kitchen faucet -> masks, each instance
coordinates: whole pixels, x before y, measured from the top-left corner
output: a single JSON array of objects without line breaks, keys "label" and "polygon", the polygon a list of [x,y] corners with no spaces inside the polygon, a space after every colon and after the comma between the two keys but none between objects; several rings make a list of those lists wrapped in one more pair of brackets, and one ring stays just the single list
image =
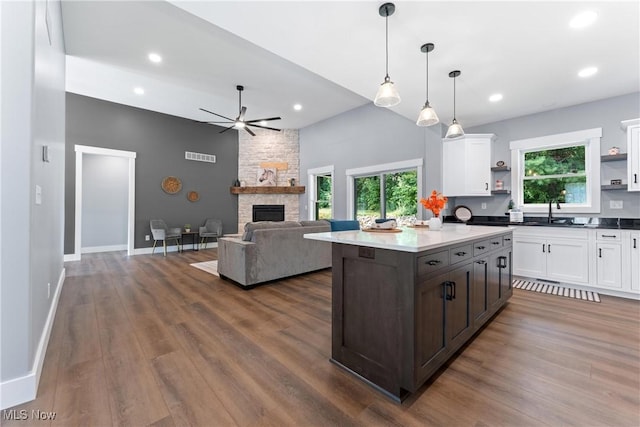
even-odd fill
[{"label": "kitchen faucet", "polygon": [[[552,211],[552,199],[549,199],[548,216],[548,224],[550,224],[553,222]],[[562,208],[561,207],[560,204],[558,200],[556,200],[556,206],[558,210]]]}]

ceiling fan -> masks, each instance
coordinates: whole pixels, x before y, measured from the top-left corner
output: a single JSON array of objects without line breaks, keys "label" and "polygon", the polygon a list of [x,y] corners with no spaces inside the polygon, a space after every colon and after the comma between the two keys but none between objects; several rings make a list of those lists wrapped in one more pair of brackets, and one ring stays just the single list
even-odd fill
[{"label": "ceiling fan", "polygon": [[256,134],[248,127],[253,127],[277,131],[281,131],[281,129],[274,128],[265,126],[266,122],[281,119],[281,117],[274,117],[250,120],[245,120],[246,107],[242,105],[241,94],[244,89],[242,85],[237,85],[236,88],[239,92],[239,114],[237,118],[233,119],[202,108],[199,110],[209,113],[227,120],[228,121],[217,121],[201,122],[199,123],[220,124],[232,125],[218,133],[222,133],[234,128],[236,129],[240,129],[244,128],[247,132],[253,136]]}]

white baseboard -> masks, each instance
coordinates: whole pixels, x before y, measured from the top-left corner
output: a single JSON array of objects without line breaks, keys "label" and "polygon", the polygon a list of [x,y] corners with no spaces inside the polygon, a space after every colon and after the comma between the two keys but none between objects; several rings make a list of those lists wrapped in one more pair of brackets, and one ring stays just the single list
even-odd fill
[{"label": "white baseboard", "polygon": [[112,252],[114,251],[123,251],[127,250],[127,244],[113,245],[102,246],[86,247],[81,247],[81,254],[90,253]]},{"label": "white baseboard", "polygon": [[81,260],[80,254],[76,254],[75,253],[71,254],[65,254],[63,260],[64,262],[79,261]]},{"label": "white baseboard", "polygon": [[63,268],[60,274],[47,319],[42,332],[36,352],[32,368],[27,375],[6,381],[0,383],[0,410],[2,410],[36,399],[38,386],[50,337],[61,292],[66,275],[66,270]]},{"label": "white baseboard", "polygon": [[[152,247],[147,247],[145,248],[135,248],[133,254],[134,255],[143,255],[152,253]],[[208,242],[202,249],[218,248],[218,241],[214,242]],[[167,252],[177,252],[179,248],[175,245],[171,246],[167,246]],[[163,247],[155,247],[155,255],[161,255],[163,252]],[[185,246],[185,250],[189,251],[192,247],[190,243],[186,243]]]}]

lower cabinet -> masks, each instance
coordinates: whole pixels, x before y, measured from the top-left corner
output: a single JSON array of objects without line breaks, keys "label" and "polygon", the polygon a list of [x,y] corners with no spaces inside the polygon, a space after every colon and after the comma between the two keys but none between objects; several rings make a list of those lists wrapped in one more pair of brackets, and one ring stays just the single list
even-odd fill
[{"label": "lower cabinet", "polygon": [[596,285],[600,287],[605,287],[618,289],[622,289],[622,248],[620,243],[604,243],[598,242],[596,245],[596,262],[597,280]]},{"label": "lower cabinet", "polygon": [[628,270],[631,276],[630,279],[630,283],[631,291],[636,293],[640,293],[640,232],[633,231],[629,233],[629,240],[627,244],[628,249],[630,254],[630,260]]},{"label": "lower cabinet", "polygon": [[[488,242],[470,242],[418,253],[411,253],[333,243],[332,336],[332,361],[361,376],[394,399],[399,400],[414,392],[480,329],[506,302],[511,295],[511,230]],[[486,248],[476,254],[475,244]]]}]

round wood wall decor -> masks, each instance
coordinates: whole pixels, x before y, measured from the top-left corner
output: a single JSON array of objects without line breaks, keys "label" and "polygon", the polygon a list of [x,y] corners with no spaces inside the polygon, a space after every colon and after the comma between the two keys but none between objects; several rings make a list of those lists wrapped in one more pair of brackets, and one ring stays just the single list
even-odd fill
[{"label": "round wood wall decor", "polygon": [[189,191],[187,194],[187,199],[191,202],[195,202],[199,200],[199,193],[196,191]]},{"label": "round wood wall decor", "polygon": [[169,194],[175,194],[179,192],[182,188],[182,184],[180,180],[176,177],[172,176],[168,176],[163,179],[161,186],[164,191]]}]

